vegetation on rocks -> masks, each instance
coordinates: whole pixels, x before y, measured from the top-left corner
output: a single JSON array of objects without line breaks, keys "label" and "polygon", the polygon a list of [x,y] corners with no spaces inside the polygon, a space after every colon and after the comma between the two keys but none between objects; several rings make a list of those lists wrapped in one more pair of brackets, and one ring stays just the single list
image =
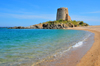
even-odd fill
[{"label": "vegetation on rocks", "polygon": [[70,20],[72,21],[68,21],[60,19],[61,20],[53,21],[49,21],[42,23],[45,24],[50,24],[48,25],[55,24],[67,24],[68,25],[73,24],[75,26],[73,27],[82,26],[88,26],[88,24],[83,22],[84,21],[80,21],[72,20],[74,21]]},{"label": "vegetation on rocks", "polygon": [[62,29],[70,27],[74,27],[83,26],[88,26],[88,24],[87,24],[82,21],[78,21],[72,20],[74,21],[68,21],[64,20],[60,19],[62,20],[53,21],[49,21],[42,23],[34,25],[33,25],[26,27],[20,27],[22,26],[16,27],[12,27],[9,29]]}]

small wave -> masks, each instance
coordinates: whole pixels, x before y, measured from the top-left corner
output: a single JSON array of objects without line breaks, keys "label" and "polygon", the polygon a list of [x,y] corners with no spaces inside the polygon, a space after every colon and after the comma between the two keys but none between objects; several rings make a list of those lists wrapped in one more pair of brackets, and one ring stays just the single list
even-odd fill
[{"label": "small wave", "polygon": [[83,43],[83,41],[81,41],[77,43],[73,46],[71,47],[75,48],[73,47],[78,47],[82,45]]},{"label": "small wave", "polygon": [[91,36],[93,33],[91,33],[86,37],[85,37],[83,41],[79,41],[79,42],[72,46],[73,48],[78,47],[84,44],[83,43],[86,39],[87,41],[87,38]]},{"label": "small wave", "polygon": [[53,55],[53,57],[56,57],[58,55],[62,55],[62,54],[67,52],[68,51],[72,48],[76,48],[81,46],[85,43],[83,42],[86,41],[88,37],[89,37],[94,33],[90,33],[90,34],[86,36],[83,40],[78,42],[74,45],[69,47],[68,49],[61,52],[59,52]]}]

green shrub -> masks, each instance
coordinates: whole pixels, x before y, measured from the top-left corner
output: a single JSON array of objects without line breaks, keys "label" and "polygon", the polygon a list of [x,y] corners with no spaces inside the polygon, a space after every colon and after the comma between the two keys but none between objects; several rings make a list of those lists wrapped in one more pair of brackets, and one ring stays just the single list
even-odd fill
[{"label": "green shrub", "polygon": [[85,26],[89,26],[87,23]]},{"label": "green shrub", "polygon": [[65,20],[61,19],[57,21],[62,22]]},{"label": "green shrub", "polygon": [[78,25],[78,22],[74,20],[75,21],[70,21],[72,24],[77,25]]},{"label": "green shrub", "polygon": [[82,20],[79,24],[79,25],[83,25],[84,24]]},{"label": "green shrub", "polygon": [[55,24],[59,24],[60,23],[70,25],[68,26],[74,25],[75,27],[80,26],[88,26],[88,24],[87,24],[82,21],[77,21],[75,20],[71,21],[73,20],[69,21],[60,19],[61,20],[53,21],[48,21],[41,24],[50,24],[48,25]]}]

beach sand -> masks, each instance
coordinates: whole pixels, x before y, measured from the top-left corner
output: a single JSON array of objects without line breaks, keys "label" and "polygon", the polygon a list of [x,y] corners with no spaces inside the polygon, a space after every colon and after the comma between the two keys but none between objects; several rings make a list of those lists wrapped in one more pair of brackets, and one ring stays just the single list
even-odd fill
[{"label": "beach sand", "polygon": [[94,39],[95,42],[94,42],[92,47],[91,48],[82,58],[76,66],[100,66],[100,26],[89,26],[87,27],[80,27],[70,28],[68,29],[82,30],[86,30],[91,32],[95,34]]},{"label": "beach sand", "polygon": [[89,44],[92,42],[88,40],[90,39],[87,40],[89,41],[88,44],[85,45],[85,43],[83,46],[76,49],[73,49],[68,53],[69,54],[62,57],[57,60],[54,60],[46,61],[40,64],[36,65],[37,66],[100,66],[100,26],[90,26],[86,27],[79,27],[69,28],[67,29],[78,30],[82,30],[89,31],[95,34],[94,39],[94,43],[93,44]]}]

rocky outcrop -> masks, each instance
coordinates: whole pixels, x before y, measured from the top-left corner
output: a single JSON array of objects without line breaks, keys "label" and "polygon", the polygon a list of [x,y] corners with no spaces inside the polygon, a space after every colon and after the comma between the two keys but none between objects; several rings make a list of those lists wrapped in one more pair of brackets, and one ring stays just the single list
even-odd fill
[{"label": "rocky outcrop", "polygon": [[43,24],[35,24],[37,25],[32,25],[28,27],[24,27],[20,26],[16,27],[11,27],[8,29],[43,29],[43,25],[42,27]]},{"label": "rocky outcrop", "polygon": [[35,24],[37,25],[28,26],[32,29],[43,29],[43,25],[42,27],[43,24]]},{"label": "rocky outcrop", "polygon": [[53,24],[55,23],[51,24],[47,23],[48,24],[42,24],[32,25],[28,27],[20,27],[22,26],[15,27],[11,27],[8,29],[60,29],[67,28],[70,26],[71,27],[72,27],[74,26],[70,24],[69,26],[67,24],[59,24],[61,23],[57,24]]},{"label": "rocky outcrop", "polygon": [[85,23],[82,21],[74,21],[76,20],[72,21],[70,15],[69,17],[68,8],[66,8],[62,7],[64,8],[58,8],[57,10],[57,14],[56,21],[49,21],[42,23],[34,25],[33,25],[26,27],[19,26],[17,27],[11,27],[8,29],[62,29],[70,27],[84,26],[88,26],[89,25]]},{"label": "rocky outcrop", "polygon": [[8,29],[64,29],[69,27],[73,27],[84,26],[88,26],[88,24],[87,24],[82,21],[78,22],[74,21],[71,21],[67,22],[69,21],[60,20],[58,21],[51,21],[47,22],[34,25],[33,25],[26,27],[19,26],[17,27],[11,27]]},{"label": "rocky outcrop", "polygon": [[26,27],[18,26],[19,27],[14,26],[16,27],[11,27],[8,29],[24,29]]},{"label": "rocky outcrop", "polygon": [[65,24],[50,24],[52,25],[47,24],[43,24],[43,29],[61,29],[65,28],[64,25]]}]

